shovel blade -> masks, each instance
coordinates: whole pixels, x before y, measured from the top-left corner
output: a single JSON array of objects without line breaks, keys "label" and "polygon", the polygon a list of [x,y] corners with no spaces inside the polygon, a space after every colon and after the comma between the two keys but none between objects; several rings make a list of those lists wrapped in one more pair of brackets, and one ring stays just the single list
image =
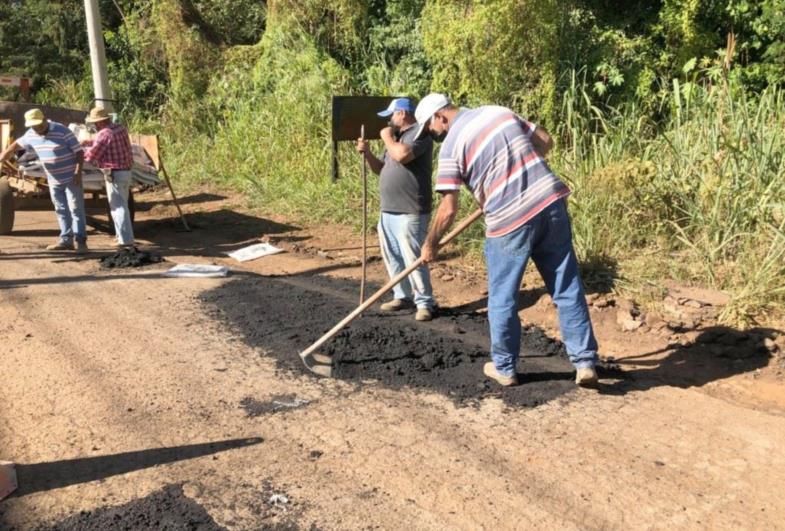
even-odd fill
[{"label": "shovel blade", "polygon": [[300,356],[306,368],[314,374],[325,377],[332,377],[332,358],[329,356],[317,353],[312,353],[304,356],[301,354]]}]

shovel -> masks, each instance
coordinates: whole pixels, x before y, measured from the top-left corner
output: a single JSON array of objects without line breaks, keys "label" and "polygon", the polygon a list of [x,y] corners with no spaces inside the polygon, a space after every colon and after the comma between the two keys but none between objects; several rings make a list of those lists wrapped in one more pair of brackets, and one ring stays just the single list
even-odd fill
[{"label": "shovel", "polygon": [[[332,373],[332,360],[330,356],[315,352],[364,311],[382,297],[416,269],[423,264],[422,257],[418,259],[397,275],[360,305],[314,343],[299,354],[306,368],[320,376],[330,377]],[[482,209],[477,209],[441,240],[439,246],[444,246],[457,236],[475,221],[482,216]]]}]

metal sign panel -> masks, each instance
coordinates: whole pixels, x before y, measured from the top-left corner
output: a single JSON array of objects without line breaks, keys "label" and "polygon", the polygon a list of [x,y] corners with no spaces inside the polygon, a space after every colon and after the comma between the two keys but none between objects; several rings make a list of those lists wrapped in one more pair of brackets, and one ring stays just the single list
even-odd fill
[{"label": "metal sign panel", "polygon": [[333,96],[332,101],[332,138],[334,142],[340,141],[355,140],[360,136],[361,126],[365,125],[365,138],[370,139],[380,139],[379,132],[387,125],[388,119],[379,117],[377,113],[385,109],[395,97],[357,96]]},{"label": "metal sign panel", "polygon": [[[365,138],[371,140],[379,139],[381,130],[387,125],[388,119],[379,117],[377,113],[387,108],[391,101],[399,96],[332,96],[332,129],[333,151],[333,181],[337,180],[338,176],[337,143],[341,141],[354,141],[360,137],[361,129],[364,125]],[[412,101],[416,106],[416,100]]]}]

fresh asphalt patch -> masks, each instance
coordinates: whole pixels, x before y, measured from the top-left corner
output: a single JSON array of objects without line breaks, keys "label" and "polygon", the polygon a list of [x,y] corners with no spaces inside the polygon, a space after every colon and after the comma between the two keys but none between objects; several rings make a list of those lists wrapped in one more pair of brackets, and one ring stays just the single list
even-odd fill
[{"label": "fresh asphalt patch", "polygon": [[103,531],[111,529],[121,531],[165,529],[172,531],[224,531],[224,527],[218,525],[202,506],[185,495],[181,485],[170,485],[145,497],[134,500],[123,505],[104,507],[77,513],[58,522],[38,526],[35,531]]},{"label": "fresh asphalt patch", "polygon": [[[423,323],[415,322],[413,311],[390,314],[369,309],[323,347],[320,353],[333,356],[333,377],[362,384],[372,380],[383,386],[440,392],[461,404],[476,403],[485,397],[500,397],[510,406],[533,407],[570,394],[576,389],[573,379],[573,370],[565,355],[563,345],[533,326],[524,327],[518,371],[521,385],[504,389],[483,377],[482,366],[489,358],[488,320],[485,314],[473,311],[442,310],[434,321]],[[277,360],[279,367],[286,370],[307,372],[298,355],[355,308],[359,287],[357,282],[321,276],[268,277],[252,275],[228,281],[200,296],[209,314],[240,336],[247,345],[259,348]]]}]

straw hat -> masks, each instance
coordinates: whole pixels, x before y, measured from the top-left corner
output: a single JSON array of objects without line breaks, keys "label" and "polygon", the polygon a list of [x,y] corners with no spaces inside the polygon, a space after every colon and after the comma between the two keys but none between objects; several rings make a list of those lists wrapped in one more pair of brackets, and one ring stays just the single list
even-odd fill
[{"label": "straw hat", "polygon": [[88,116],[85,120],[86,123],[95,123],[100,122],[111,119],[111,116],[107,113],[105,109],[100,108],[96,107],[91,110]]}]

